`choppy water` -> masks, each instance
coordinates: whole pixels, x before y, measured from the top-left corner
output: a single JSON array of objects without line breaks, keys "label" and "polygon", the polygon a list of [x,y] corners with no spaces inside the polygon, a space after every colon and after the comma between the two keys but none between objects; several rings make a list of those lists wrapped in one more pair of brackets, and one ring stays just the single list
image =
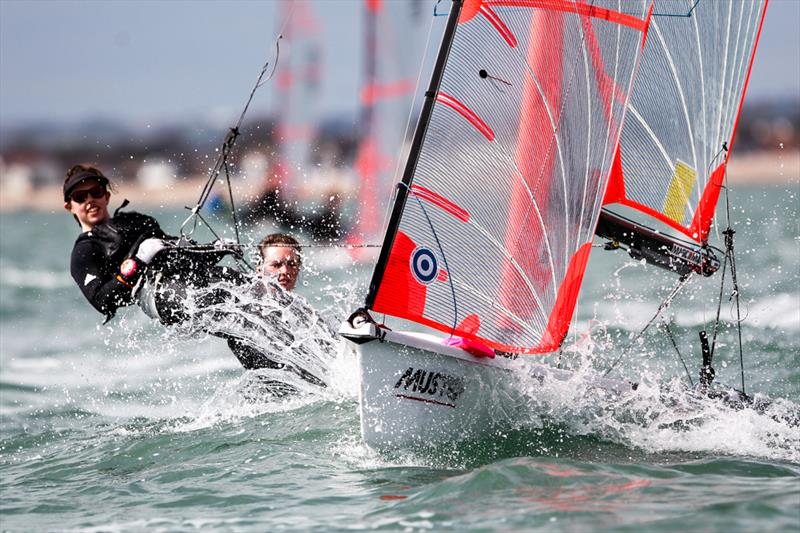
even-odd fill
[{"label": "choppy water", "polygon": [[[536,530],[559,531],[617,530],[796,531],[800,526],[800,429],[750,410],[736,412],[709,401],[690,406],[667,404],[659,398],[657,385],[686,378],[670,343],[655,330],[623,358],[617,374],[643,382],[638,396],[603,402],[574,386],[553,387],[534,394],[517,431],[481,442],[418,455],[379,455],[360,444],[354,360],[344,353],[320,354],[330,388],[307,387],[302,395],[281,399],[258,397],[257,379],[241,370],[222,340],[167,330],[147,320],[137,309],[127,309],[109,326],[103,326],[68,276],[68,256],[78,228],[59,210],[49,214],[0,214],[0,527],[5,530],[351,530]],[[747,318],[744,325],[746,388],[778,399],[771,414],[796,412],[800,406],[800,240],[798,187],[735,190],[738,263]],[[602,369],[624,350],[628,340],[647,320],[676,280],[663,272],[634,263],[618,252],[594,251],[570,342],[572,362],[583,361],[585,370]],[[361,300],[369,268],[334,266],[325,253],[312,256],[300,293],[332,321]],[[719,279],[694,280],[669,311],[678,344],[694,378],[698,361],[697,332],[714,316]],[[720,381],[740,384],[733,330],[725,329],[715,364]],[[158,216],[166,229],[175,231],[183,214],[165,211]],[[731,317],[727,301],[722,316]]]}]

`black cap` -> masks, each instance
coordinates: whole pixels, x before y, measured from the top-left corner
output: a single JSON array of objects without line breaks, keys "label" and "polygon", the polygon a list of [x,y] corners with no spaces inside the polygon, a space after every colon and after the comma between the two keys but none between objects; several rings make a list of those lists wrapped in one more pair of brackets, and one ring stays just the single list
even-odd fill
[{"label": "black cap", "polygon": [[107,188],[109,181],[105,176],[94,171],[88,170],[84,170],[75,174],[65,181],[63,187],[64,200],[69,201],[71,192],[76,186],[85,181],[91,179],[97,180],[102,186]]}]

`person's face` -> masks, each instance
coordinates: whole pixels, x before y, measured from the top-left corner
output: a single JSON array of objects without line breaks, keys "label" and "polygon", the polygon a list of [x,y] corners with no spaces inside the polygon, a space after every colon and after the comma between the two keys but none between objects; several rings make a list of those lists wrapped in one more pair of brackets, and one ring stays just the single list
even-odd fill
[{"label": "person's face", "polygon": [[286,246],[273,246],[263,249],[263,262],[260,268],[260,272],[263,276],[274,277],[284,290],[289,291],[294,290],[300,270],[301,262],[296,249]]},{"label": "person's face", "polygon": [[70,193],[70,198],[64,205],[65,209],[76,216],[84,231],[90,230],[96,225],[104,222],[109,219],[108,205],[110,197],[110,193],[97,180],[89,179],[76,186]]}]

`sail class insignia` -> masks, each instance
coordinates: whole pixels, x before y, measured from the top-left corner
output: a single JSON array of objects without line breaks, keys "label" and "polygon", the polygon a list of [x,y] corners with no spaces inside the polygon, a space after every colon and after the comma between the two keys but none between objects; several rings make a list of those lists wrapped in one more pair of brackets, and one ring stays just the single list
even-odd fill
[{"label": "sail class insignia", "polygon": [[418,247],[413,253],[411,257],[411,270],[415,278],[421,283],[426,285],[430,283],[437,277],[439,269],[437,259],[431,250],[425,247]]}]

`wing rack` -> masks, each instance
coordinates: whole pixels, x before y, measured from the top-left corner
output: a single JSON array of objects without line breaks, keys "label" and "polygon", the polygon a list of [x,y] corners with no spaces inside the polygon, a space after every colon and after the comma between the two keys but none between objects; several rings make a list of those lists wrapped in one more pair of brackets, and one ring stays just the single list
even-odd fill
[{"label": "wing rack", "polygon": [[697,273],[707,277],[715,273],[721,265],[711,247],[694,244],[649,228],[610,211],[602,209],[595,234],[610,241],[605,248],[611,250],[619,248],[625,249],[631,257],[677,273],[682,276],[692,273]]}]

